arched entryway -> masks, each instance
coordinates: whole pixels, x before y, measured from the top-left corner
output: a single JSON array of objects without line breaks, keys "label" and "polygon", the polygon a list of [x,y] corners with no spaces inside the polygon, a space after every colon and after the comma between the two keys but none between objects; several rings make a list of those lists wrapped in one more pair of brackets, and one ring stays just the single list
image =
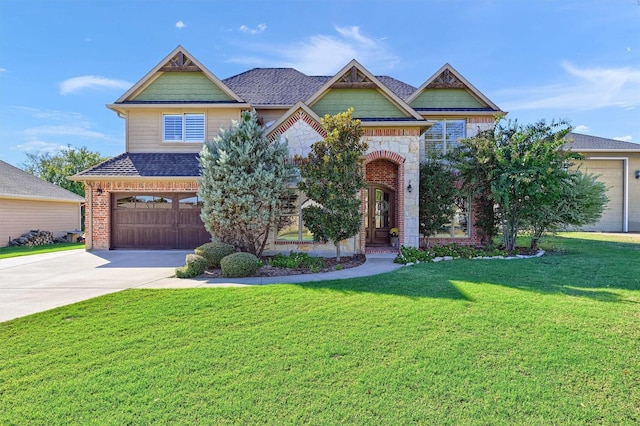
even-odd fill
[{"label": "arched entryway", "polygon": [[365,164],[366,168],[365,172],[368,183],[367,189],[363,193],[363,223],[364,221],[362,240],[366,247],[391,246],[390,230],[397,227],[402,235],[401,206],[403,202],[402,194],[399,190],[403,185],[402,161],[393,161],[381,151],[369,155]]}]

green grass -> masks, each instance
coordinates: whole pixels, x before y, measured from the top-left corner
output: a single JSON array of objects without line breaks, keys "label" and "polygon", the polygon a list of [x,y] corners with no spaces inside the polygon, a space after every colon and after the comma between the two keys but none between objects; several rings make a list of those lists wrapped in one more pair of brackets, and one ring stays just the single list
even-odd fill
[{"label": "green grass", "polygon": [[34,254],[38,254],[85,248],[84,247],[84,242],[80,242],[76,243],[60,243],[37,246],[27,246],[5,247],[0,248],[0,259],[31,255]]},{"label": "green grass", "polygon": [[81,424],[85,425],[164,424],[459,424],[637,424],[640,420],[640,239],[597,241],[570,236],[546,241],[555,251],[541,258],[522,260],[465,260],[415,265],[382,276],[310,284],[180,290],[130,290],[0,324],[0,424]]}]

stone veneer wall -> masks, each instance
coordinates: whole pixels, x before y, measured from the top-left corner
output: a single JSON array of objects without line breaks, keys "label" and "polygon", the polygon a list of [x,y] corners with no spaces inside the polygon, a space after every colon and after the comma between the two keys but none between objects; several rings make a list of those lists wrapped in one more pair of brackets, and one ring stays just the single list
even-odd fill
[{"label": "stone veneer wall", "polygon": [[[86,250],[110,250],[111,218],[111,209],[112,193],[124,193],[128,192],[135,193],[143,192],[154,193],[195,193],[199,189],[196,180],[186,181],[161,181],[157,180],[143,181],[114,181],[102,180],[89,182],[85,187],[86,193],[85,197],[87,206],[85,218]],[[103,191],[98,195],[98,187]]]}]

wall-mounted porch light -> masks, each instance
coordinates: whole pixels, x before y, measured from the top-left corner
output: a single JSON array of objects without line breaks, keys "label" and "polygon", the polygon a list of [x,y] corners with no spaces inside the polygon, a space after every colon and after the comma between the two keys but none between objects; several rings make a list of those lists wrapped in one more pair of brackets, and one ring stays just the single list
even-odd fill
[{"label": "wall-mounted porch light", "polygon": [[410,192],[412,192],[413,188],[412,187],[411,181],[410,180],[407,187],[407,191]]}]

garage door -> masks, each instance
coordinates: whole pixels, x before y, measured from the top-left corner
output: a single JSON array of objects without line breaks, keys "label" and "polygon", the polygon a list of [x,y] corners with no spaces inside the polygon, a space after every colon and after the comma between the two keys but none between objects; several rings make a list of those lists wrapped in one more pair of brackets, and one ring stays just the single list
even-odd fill
[{"label": "garage door", "polygon": [[605,184],[609,201],[601,219],[597,224],[582,228],[585,230],[603,232],[623,232],[624,210],[624,180],[623,176],[624,164],[622,160],[588,160],[583,163],[582,170],[596,175],[600,175],[597,179]]},{"label": "garage door", "polygon": [[132,194],[113,194],[111,224],[112,222],[111,243],[112,248],[161,249],[192,249],[210,240],[210,236],[206,230],[200,218],[201,203],[195,194],[189,193],[178,194],[146,193]]}]

